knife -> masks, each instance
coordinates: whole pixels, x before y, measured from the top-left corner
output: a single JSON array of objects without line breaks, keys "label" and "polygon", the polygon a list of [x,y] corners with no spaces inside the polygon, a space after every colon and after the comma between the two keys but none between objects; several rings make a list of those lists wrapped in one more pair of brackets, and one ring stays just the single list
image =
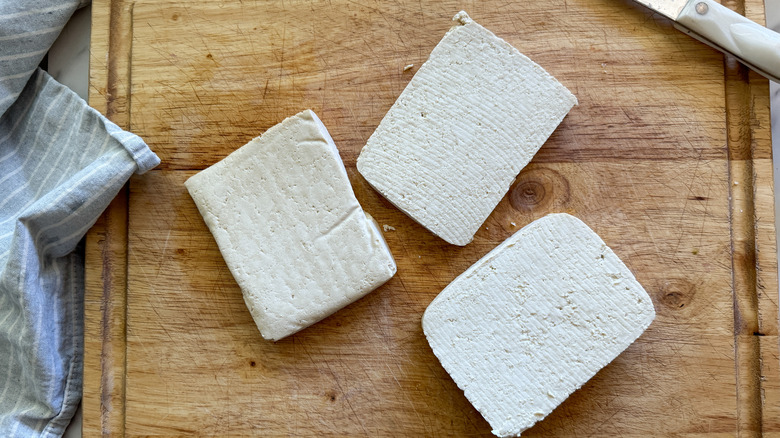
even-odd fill
[{"label": "knife", "polygon": [[634,0],[637,2],[671,19],[677,29],[718,50],[734,56],[742,63],[771,80],[780,83],[780,34],[758,24],[712,0]]}]

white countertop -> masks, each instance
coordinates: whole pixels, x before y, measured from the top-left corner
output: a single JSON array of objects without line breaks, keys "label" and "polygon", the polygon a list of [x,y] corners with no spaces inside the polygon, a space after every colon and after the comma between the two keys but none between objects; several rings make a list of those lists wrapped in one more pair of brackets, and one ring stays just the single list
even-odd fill
[{"label": "white countertop", "polygon": [[[87,99],[89,64],[89,33],[91,25],[91,7],[89,6],[76,12],[51,49],[48,56],[48,71],[55,79],[71,88],[83,98]],[[773,149],[775,187],[780,187],[780,140],[780,84],[770,83],[771,94]],[[767,23],[768,27],[780,32],[780,0],[765,0]],[[65,434],[66,438],[81,438],[81,408],[78,412]],[[775,190],[775,209],[776,227],[780,216],[780,191]]]}]

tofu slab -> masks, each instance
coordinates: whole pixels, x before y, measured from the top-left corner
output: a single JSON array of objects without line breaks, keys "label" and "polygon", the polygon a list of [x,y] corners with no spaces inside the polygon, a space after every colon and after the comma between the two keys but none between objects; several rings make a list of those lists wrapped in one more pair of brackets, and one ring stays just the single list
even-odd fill
[{"label": "tofu slab", "polygon": [[270,340],[279,340],[317,322],[376,288],[392,277],[396,271],[395,262],[377,224],[363,211],[354,194],[336,146],[324,126],[313,111],[307,110],[285,120],[215,164],[188,179],[185,184],[216,241],[227,265],[242,291],[246,303],[263,337]]},{"label": "tofu slab", "polygon": [[655,311],[651,299],[629,270],[595,233],[577,218],[566,214],[553,214],[542,218],[521,229],[459,276],[438,295],[425,311],[422,322],[424,332],[435,355],[467,398],[489,423],[494,434],[501,437],[517,436],[543,418],[635,341],[655,318]]},{"label": "tofu slab", "polygon": [[358,170],[372,186],[392,203],[421,225],[451,244],[466,245],[506,193],[517,175],[541,147],[577,101],[574,95],[543,69],[506,42],[469,18],[464,11],[454,17],[455,23],[432,52],[383,119],[362,150],[357,162]]}]

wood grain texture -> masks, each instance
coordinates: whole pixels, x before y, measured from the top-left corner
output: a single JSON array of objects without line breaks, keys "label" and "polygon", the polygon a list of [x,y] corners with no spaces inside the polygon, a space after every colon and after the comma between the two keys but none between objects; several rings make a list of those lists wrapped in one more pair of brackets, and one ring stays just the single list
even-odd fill
[{"label": "wood grain texture", "polygon": [[[100,221],[88,250],[87,350],[85,356],[85,434],[115,432],[130,435],[253,435],[490,436],[490,428],[440,366],[421,333],[420,318],[427,304],[455,277],[519,228],[550,212],[567,212],[582,218],[616,251],[652,296],[658,318],[641,338],[527,434],[533,436],[780,435],[780,368],[778,350],[777,273],[767,81],[672,28],[669,22],[625,0],[576,0],[541,2],[327,2],[170,2],[102,0],[94,3],[91,103],[143,137],[164,161],[159,168],[130,181],[125,228],[113,230]],[[398,274],[385,285],[322,322],[275,344],[262,340],[220,253],[182,183],[283,119],[307,107],[318,113],[337,143],[359,201],[378,222],[396,227],[385,235],[398,264]],[[355,160],[368,137],[461,9],[542,65],[577,95],[580,101],[518,179],[468,247],[452,247],[417,225],[373,191],[355,170]],[[122,341],[105,334],[106,305],[126,309]],[[105,289],[105,259],[125,265],[126,279]],[[761,23],[764,5],[758,0],[726,4]],[[107,366],[106,346],[123,345],[124,368]],[[107,252],[100,239],[121,237],[126,232],[125,251]],[[105,410],[106,381],[122,379],[123,393],[110,393],[111,405]]]}]

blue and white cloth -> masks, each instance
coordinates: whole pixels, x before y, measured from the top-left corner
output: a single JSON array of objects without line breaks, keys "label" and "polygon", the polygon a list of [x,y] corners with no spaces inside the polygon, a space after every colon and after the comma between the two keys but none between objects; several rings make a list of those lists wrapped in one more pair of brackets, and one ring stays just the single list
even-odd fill
[{"label": "blue and white cloth", "polygon": [[133,173],[142,173],[156,166],[160,160],[138,136],[124,131],[90,107],[72,91],[57,82],[37,66],[71,15],[80,5],[80,1],[32,0],[10,1],[0,0],[0,436],[26,437],[61,436],[76,410],[82,393],[84,268],[83,253],[78,247],[84,235]]}]

